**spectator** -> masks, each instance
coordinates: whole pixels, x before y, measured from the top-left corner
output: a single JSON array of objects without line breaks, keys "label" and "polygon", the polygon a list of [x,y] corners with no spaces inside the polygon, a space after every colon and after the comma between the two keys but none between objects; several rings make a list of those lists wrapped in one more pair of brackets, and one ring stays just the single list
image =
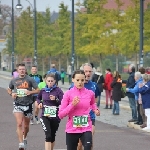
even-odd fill
[{"label": "spectator", "polygon": [[61,69],[61,79],[62,85],[64,85],[64,81],[65,75],[64,69]]},{"label": "spectator", "polygon": [[[136,80],[134,88],[126,88],[126,91],[129,92],[133,93],[135,97],[135,101],[137,102],[139,98],[139,94],[138,90],[139,88],[139,84],[143,82],[142,76],[140,72],[136,72],[134,76],[135,82]],[[138,119],[136,123],[134,124],[140,125],[144,124],[143,123],[142,117],[141,117],[139,109],[137,110],[138,112]],[[136,106],[136,103],[135,104]]]},{"label": "spectator", "polygon": [[145,109],[145,114],[147,117],[147,127],[143,128],[143,130],[150,130],[150,99],[149,101],[150,97],[150,75],[148,74],[146,74],[143,76],[144,84],[139,84],[139,93],[141,94],[142,98],[143,109]]},{"label": "spectator", "polygon": [[[145,115],[145,110],[143,108],[142,99],[141,94],[139,94],[138,105],[139,107],[136,108],[139,109],[140,113],[141,117],[142,115],[143,124],[139,127],[144,128],[146,127],[146,124],[147,120],[146,122],[147,119]],[[144,80],[144,78],[143,78],[146,70],[144,69],[146,68],[140,67],[139,69],[139,73],[140,71],[143,79]],[[148,80],[149,79],[145,79],[146,83]],[[143,81],[143,82],[144,82],[145,81]]]},{"label": "spectator", "polygon": [[[134,94],[128,91],[126,93],[127,97],[128,95],[129,103],[130,107],[132,111],[132,119],[131,119],[127,122],[136,122],[137,120],[137,110],[136,105],[135,98]],[[126,88],[134,88],[135,84],[134,73],[135,75],[135,67],[132,63],[130,66],[129,64],[129,76],[126,82]]]},{"label": "spectator", "polygon": [[68,65],[67,69],[68,81],[69,79],[69,84],[71,84],[71,76],[72,72],[71,69],[71,65]]},{"label": "spectator", "polygon": [[83,63],[80,67],[80,70],[84,70],[83,69],[84,64]]},{"label": "spectator", "polygon": [[150,74],[150,67],[147,67],[145,70],[146,74]]},{"label": "spectator", "polygon": [[121,76],[120,76],[118,71],[114,71],[113,78],[114,76],[113,81],[111,84],[112,89],[113,88],[112,94],[112,98],[114,101],[113,111],[113,115],[119,115],[120,111],[119,105],[119,101],[121,101],[121,93],[122,83]]},{"label": "spectator", "polygon": [[99,67],[98,67],[96,72],[94,74],[92,80],[93,82],[97,83],[97,85],[99,89],[100,94],[98,98],[97,105],[98,108],[100,105],[101,92],[103,92],[103,88],[105,80],[104,82],[104,78]]},{"label": "spectator", "polygon": [[110,109],[112,109],[112,89],[110,85],[111,85],[113,78],[113,76],[110,69],[109,68],[105,70],[106,75],[105,76],[105,81],[104,85],[106,96],[106,104],[105,109],[108,109],[108,97],[110,100]]},{"label": "spectator", "polygon": [[93,73],[93,75],[96,71],[96,68],[95,68],[93,63],[90,63],[92,67]]},{"label": "spectator", "polygon": [[51,69],[46,73],[49,74],[55,74],[56,83],[58,86],[58,81],[61,80],[60,73],[56,70],[55,65],[56,64],[52,64],[51,67]]},{"label": "spectator", "polygon": [[6,71],[7,65],[6,60],[3,60],[2,64],[1,62],[2,70],[5,71]]},{"label": "spectator", "polygon": [[12,71],[12,78],[15,78],[19,76],[18,70],[18,66],[20,65],[16,64],[16,68]]}]

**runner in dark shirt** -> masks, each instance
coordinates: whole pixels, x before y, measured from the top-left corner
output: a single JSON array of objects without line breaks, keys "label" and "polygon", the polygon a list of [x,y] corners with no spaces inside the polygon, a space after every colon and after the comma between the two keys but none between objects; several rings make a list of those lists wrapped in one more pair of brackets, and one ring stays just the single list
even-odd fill
[{"label": "runner in dark shirt", "polygon": [[56,81],[55,76],[54,74],[48,74],[46,77],[45,82],[46,80],[46,87],[42,89],[38,95],[37,100],[38,105],[39,103],[39,108],[43,109],[42,110],[40,121],[42,125],[43,129],[45,133],[46,138],[45,139],[45,150],[49,150],[54,148],[56,132],[57,131],[59,126],[60,120],[58,116],[58,109],[60,104],[63,97],[63,93],[61,89],[56,85]]}]

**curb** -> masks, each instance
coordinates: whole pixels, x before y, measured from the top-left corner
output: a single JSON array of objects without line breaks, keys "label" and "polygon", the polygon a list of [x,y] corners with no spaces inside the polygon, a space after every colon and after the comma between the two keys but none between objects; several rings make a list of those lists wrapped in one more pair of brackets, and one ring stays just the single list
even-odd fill
[{"label": "curb", "polygon": [[127,125],[127,127],[131,128],[142,131],[143,132],[145,132],[150,133],[150,130],[141,130],[143,129],[139,126],[141,125],[137,125],[133,123],[135,122],[128,122]]},{"label": "curb", "polygon": [[0,76],[1,78],[10,79],[11,81],[12,78],[7,76],[1,75]]}]

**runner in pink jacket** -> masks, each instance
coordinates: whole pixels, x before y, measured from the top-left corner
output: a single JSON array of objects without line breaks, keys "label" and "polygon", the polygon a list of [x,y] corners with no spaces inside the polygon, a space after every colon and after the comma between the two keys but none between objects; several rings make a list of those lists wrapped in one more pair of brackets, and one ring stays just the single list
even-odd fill
[{"label": "runner in pink jacket", "polygon": [[84,89],[85,76],[84,72],[80,70],[76,70],[73,75],[72,80],[74,83],[74,87],[66,92],[63,97],[62,102],[61,100],[61,105],[59,109],[59,114],[58,114],[61,120],[64,117],[68,116],[68,120],[66,126],[66,138],[67,150],[77,150],[77,147],[79,139],[80,138],[83,144],[84,148],[84,150],[91,150],[92,144],[92,123],[89,113],[91,108],[95,113],[96,115],[100,115],[100,113],[95,103],[95,97],[94,92],[85,88]]}]

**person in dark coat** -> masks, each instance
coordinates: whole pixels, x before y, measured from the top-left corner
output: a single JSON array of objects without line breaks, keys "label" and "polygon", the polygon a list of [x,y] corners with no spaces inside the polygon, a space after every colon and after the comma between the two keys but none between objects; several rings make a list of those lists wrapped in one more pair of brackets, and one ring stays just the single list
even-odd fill
[{"label": "person in dark coat", "polygon": [[111,85],[112,89],[113,87],[112,96],[113,101],[114,99],[113,114],[115,115],[119,115],[120,110],[119,105],[119,101],[121,101],[121,93],[122,83],[121,76],[120,76],[118,71],[114,71],[114,73],[113,77],[114,77],[112,82]]},{"label": "person in dark coat", "polygon": [[144,84],[143,82],[143,84],[139,84],[139,93],[141,94],[142,98],[143,109],[145,109],[145,114],[147,118],[147,127],[143,128],[143,130],[150,131],[150,75],[148,74],[147,74],[143,75]]},{"label": "person in dark coat", "polygon": [[105,83],[103,74],[101,72],[99,66],[96,71],[93,75],[92,80],[93,82],[97,83],[97,84],[99,91],[100,95],[97,102],[97,107],[101,106],[100,105],[101,92],[103,92],[103,88],[104,84]]},{"label": "person in dark coat", "polygon": [[[132,112],[132,119],[131,119],[127,122],[136,122],[137,120],[137,110],[135,98],[134,94],[130,92],[126,92],[126,96],[127,96],[129,100],[129,104]],[[135,71],[135,67],[132,63],[130,66],[129,64],[129,76],[126,83],[126,88],[134,88],[135,84],[135,78],[134,80]]]}]

